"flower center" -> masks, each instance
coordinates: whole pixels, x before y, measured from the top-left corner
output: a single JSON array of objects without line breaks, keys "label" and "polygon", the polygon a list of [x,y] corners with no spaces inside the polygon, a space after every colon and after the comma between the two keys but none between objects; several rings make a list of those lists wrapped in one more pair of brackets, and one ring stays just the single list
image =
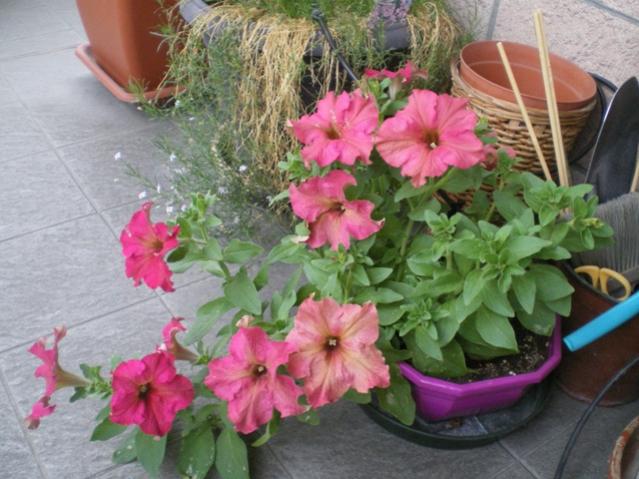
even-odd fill
[{"label": "flower center", "polygon": [[144,399],[148,394],[150,390],[150,388],[148,384],[143,384],[139,386],[138,391],[138,396],[140,399]]},{"label": "flower center", "polygon": [[337,127],[336,126],[332,124],[328,130],[326,132],[327,137],[331,140],[336,140],[340,138],[341,138],[341,134]]},{"label": "flower center", "polygon": [[267,368],[265,366],[261,365],[257,364],[259,365],[255,365],[252,372],[254,377],[259,377],[263,375],[267,372]]},{"label": "flower center", "polygon": [[439,139],[439,135],[437,131],[438,130],[427,130],[425,133],[424,138],[424,142],[432,149],[436,148],[438,145]]},{"label": "flower center", "polygon": [[162,250],[164,245],[162,240],[155,236],[152,236],[145,241],[145,246],[154,253],[157,254],[161,253]]},{"label": "flower center", "polygon": [[335,337],[329,337],[327,340],[325,345],[327,350],[331,351],[337,349],[339,345],[339,338]]},{"label": "flower center", "polygon": [[339,202],[335,202],[330,206],[329,211],[332,211],[340,213],[344,213],[346,210],[346,209],[343,203]]}]

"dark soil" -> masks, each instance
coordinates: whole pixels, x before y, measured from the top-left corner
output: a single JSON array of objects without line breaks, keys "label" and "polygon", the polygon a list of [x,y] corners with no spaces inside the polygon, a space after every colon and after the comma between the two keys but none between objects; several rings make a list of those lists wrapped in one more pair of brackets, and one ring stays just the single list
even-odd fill
[{"label": "dark soil", "polygon": [[489,360],[467,360],[467,366],[472,372],[462,377],[448,379],[449,381],[457,383],[468,383],[480,380],[489,379],[505,376],[513,376],[518,374],[531,372],[539,368],[547,359],[549,355],[549,351],[550,337],[533,334],[515,322],[514,327],[520,351],[517,355],[508,356]]}]

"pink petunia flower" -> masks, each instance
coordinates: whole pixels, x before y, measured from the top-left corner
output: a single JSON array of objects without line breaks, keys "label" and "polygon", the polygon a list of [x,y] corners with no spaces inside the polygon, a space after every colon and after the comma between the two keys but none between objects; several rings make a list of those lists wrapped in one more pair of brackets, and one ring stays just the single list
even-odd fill
[{"label": "pink petunia flower", "polygon": [[414,90],[408,99],[408,105],[394,116],[385,120],[378,131],[376,138],[376,148],[385,162],[396,168],[401,168],[401,175],[412,178],[412,183],[416,188],[425,184],[426,178],[442,176],[451,166],[463,169],[469,168],[484,160],[485,156],[483,145],[474,132],[477,121],[476,114],[466,108],[467,100],[453,97],[446,94],[440,95],[428,90]]},{"label": "pink petunia flower", "polygon": [[53,346],[47,350],[47,342],[45,338],[41,338],[32,345],[28,351],[40,359],[43,363],[35,370],[34,376],[45,380],[45,390],[43,396],[33,405],[31,413],[26,419],[28,427],[32,429],[38,427],[40,418],[50,415],[55,409],[55,405],[49,405],[49,402],[54,392],[65,387],[75,387],[86,386],[88,383],[83,379],[71,373],[66,371],[59,365],[58,356],[58,350],[59,342],[66,336],[66,328],[62,326],[54,328],[54,339]]},{"label": "pink petunia flower", "polygon": [[357,90],[351,94],[344,92],[337,96],[331,91],[321,100],[317,104],[317,111],[310,115],[306,115],[296,121],[291,122],[292,130],[295,137],[305,145],[301,152],[304,163],[308,168],[313,160],[321,167],[327,166],[337,161],[346,165],[353,165],[357,159],[366,164],[370,163],[369,157],[373,148],[373,141],[372,134],[378,124],[378,112],[374,99],[362,96],[361,91]]},{"label": "pink petunia flower", "polygon": [[172,318],[164,327],[162,331],[163,343],[159,349],[169,353],[177,360],[183,360],[195,363],[199,357],[193,352],[185,347],[176,339],[176,335],[180,332],[186,331],[186,329],[182,323],[183,318]]},{"label": "pink petunia flower", "polygon": [[131,360],[120,363],[113,372],[112,385],[113,391],[110,418],[112,422],[123,425],[138,425],[145,434],[159,436],[164,436],[171,428],[176,414],[190,405],[194,397],[194,389],[190,380],[184,376],[177,374],[173,357],[164,351],[158,351],[144,357],[140,360]]},{"label": "pink petunia flower", "polygon": [[290,198],[294,213],[309,224],[310,236],[307,241],[308,245],[312,248],[317,248],[327,243],[336,251],[341,244],[348,250],[351,237],[360,240],[367,238],[381,229],[384,221],[373,221],[370,216],[375,206],[371,201],[361,200],[347,201],[343,190],[350,185],[356,185],[356,178],[341,170],[333,170],[323,177],[314,177],[302,183],[297,187],[292,183],[289,188]]},{"label": "pink petunia flower", "polygon": [[409,61],[404,66],[396,71],[391,71],[387,69],[380,70],[376,70],[368,68],[363,72],[365,77],[380,80],[387,78],[392,79],[397,79],[402,83],[410,83],[415,77],[424,79],[428,79],[428,73],[424,70],[418,69],[415,64]]},{"label": "pink petunia flower", "polygon": [[170,228],[164,223],[160,222],[153,224],[150,219],[151,202],[147,202],[132,217],[129,223],[122,232],[120,238],[123,253],[126,258],[126,276],[133,279],[136,287],[143,281],[152,289],[160,287],[165,291],[169,292],[174,290],[171,279],[172,273],[164,259],[165,254],[179,246],[177,238],[179,227]]},{"label": "pink petunia flower", "polygon": [[55,409],[55,405],[50,405],[49,403],[50,397],[44,396],[32,406],[31,414],[25,418],[26,427],[30,429],[35,429],[39,426],[41,418],[51,415]]},{"label": "pink petunia flower", "polygon": [[291,377],[278,373],[278,368],[286,364],[294,348],[287,342],[270,340],[262,329],[256,327],[240,328],[230,341],[228,356],[212,360],[209,364],[209,373],[203,382],[218,397],[228,402],[228,415],[238,431],[245,434],[253,432],[261,425],[270,421],[273,415],[273,409],[277,409],[283,417],[298,415],[304,411],[304,407],[298,404],[298,399],[302,392]]},{"label": "pink petunia flower", "polygon": [[311,407],[317,408],[340,399],[351,388],[363,394],[375,387],[385,388],[390,385],[389,367],[385,364],[384,355],[374,346],[379,334],[379,320],[375,305],[368,303],[362,306],[351,304],[340,305],[331,298],[326,298],[319,301],[308,298],[300,306],[296,316],[293,330],[287,335],[287,341],[296,346],[298,351],[292,355],[288,365],[289,370],[295,378],[304,380],[304,391]]}]

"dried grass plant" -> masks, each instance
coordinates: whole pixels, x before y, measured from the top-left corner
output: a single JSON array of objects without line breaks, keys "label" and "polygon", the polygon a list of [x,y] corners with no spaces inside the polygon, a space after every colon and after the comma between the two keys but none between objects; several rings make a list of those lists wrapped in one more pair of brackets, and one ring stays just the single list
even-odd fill
[{"label": "dried grass plant", "polygon": [[[209,158],[203,159],[201,146],[197,155],[184,162],[182,169],[198,178],[181,178],[178,187],[195,189],[224,183],[223,188],[245,198],[233,198],[238,204],[265,205],[268,199],[287,186],[277,165],[296,144],[287,128],[287,121],[298,117],[313,107],[313,101],[330,89],[340,90],[351,87],[324,39],[317,32],[317,26],[310,18],[289,16],[249,5],[245,0],[226,0],[214,5],[191,25],[187,25],[167,36],[171,61],[166,81],[184,88],[177,98],[175,111],[181,118],[187,136],[186,147],[195,142],[205,142]],[[378,68],[410,59],[420,67],[429,69],[430,79],[425,86],[440,91],[448,87],[450,59],[459,47],[462,32],[449,14],[443,0],[416,0],[408,17],[411,49],[404,52],[387,52],[378,48],[383,38],[369,29],[366,16],[348,13],[330,16],[327,23],[347,60],[358,75],[367,66]],[[319,57],[309,54],[320,51]]]}]

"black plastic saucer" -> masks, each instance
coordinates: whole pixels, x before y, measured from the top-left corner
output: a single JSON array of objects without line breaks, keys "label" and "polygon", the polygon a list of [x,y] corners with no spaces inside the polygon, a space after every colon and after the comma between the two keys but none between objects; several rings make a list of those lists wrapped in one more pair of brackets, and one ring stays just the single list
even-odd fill
[{"label": "black plastic saucer", "polygon": [[414,423],[410,426],[405,425],[379,408],[375,401],[362,407],[365,413],[377,423],[390,432],[408,441],[425,446],[442,449],[468,449],[487,445],[525,426],[543,410],[548,399],[551,388],[552,378],[548,378],[541,383],[532,387],[518,403],[511,407],[490,413],[462,418],[435,422],[429,422],[417,417]]}]

